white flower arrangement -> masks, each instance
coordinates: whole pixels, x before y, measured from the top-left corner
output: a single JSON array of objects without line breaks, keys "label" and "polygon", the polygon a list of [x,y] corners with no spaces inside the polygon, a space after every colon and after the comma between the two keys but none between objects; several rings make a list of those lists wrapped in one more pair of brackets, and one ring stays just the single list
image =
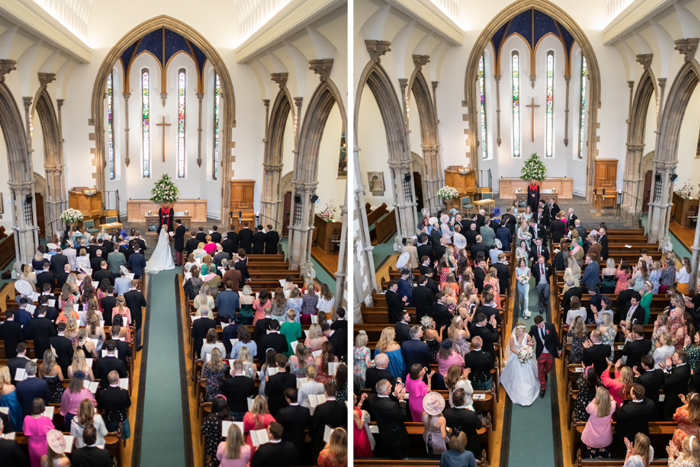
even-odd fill
[{"label": "white flower arrangement", "polygon": [[170,177],[165,173],[155,184],[151,191],[151,196],[150,200],[158,204],[169,203],[171,204],[177,201],[179,197],[179,190]]},{"label": "white flower arrangement", "polygon": [[69,223],[78,222],[82,221],[84,217],[81,211],[71,208],[69,208],[61,213],[60,219],[64,222]]},{"label": "white flower arrangement", "polygon": [[448,186],[444,186],[438,190],[437,196],[442,199],[453,199],[459,197],[459,192],[456,188]]},{"label": "white flower arrangement", "polygon": [[546,167],[542,161],[536,153],[533,153],[530,158],[525,161],[524,165],[521,170],[521,179],[526,181],[535,180],[540,181],[544,180],[547,176],[547,171]]},{"label": "white flower arrangement", "polygon": [[517,354],[518,360],[523,364],[527,363],[530,360],[534,358],[533,348],[529,345],[523,345],[520,349]]},{"label": "white flower arrangement", "polygon": [[524,285],[528,284],[530,279],[530,278],[528,274],[521,274],[517,276],[518,283],[519,282]]}]

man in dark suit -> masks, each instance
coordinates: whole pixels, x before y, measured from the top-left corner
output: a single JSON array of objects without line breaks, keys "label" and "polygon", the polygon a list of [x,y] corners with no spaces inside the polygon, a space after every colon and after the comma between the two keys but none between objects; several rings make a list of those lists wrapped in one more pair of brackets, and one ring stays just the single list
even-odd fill
[{"label": "man in dark suit", "polygon": [[10,359],[16,357],[16,350],[17,346],[20,342],[24,342],[25,337],[25,333],[23,332],[22,325],[14,320],[14,311],[8,308],[5,313],[6,321],[0,325],[0,340],[4,340],[5,352],[6,358]]},{"label": "man in dark suit", "polygon": [[137,352],[142,349],[141,341],[142,319],[142,307],[146,307],[147,305],[144,295],[138,288],[138,281],[132,279],[130,290],[124,294],[125,303],[130,310],[132,320],[136,329],[135,342],[137,346]]},{"label": "man in dark suit", "polygon": [[16,385],[16,394],[22,409],[22,418],[32,414],[31,409],[34,398],[41,398],[47,406],[51,396],[47,380],[36,378],[37,364],[31,361],[25,365],[26,379],[22,381],[18,381]]},{"label": "man in dark suit", "polygon": [[93,273],[98,271],[99,269],[100,271],[101,263],[105,260],[107,255],[106,254],[103,258],[103,250],[98,248],[95,252],[95,256],[90,259],[91,268],[93,271]]},{"label": "man in dark suit", "polygon": [[273,421],[267,428],[268,436],[271,442],[260,445],[255,452],[251,460],[251,467],[267,467],[271,466],[280,467],[290,467],[297,464],[296,461],[298,457],[297,451],[293,444],[287,441],[282,440],[284,434],[284,430],[281,424]]},{"label": "man in dark suit", "polygon": [[584,349],[582,355],[582,361],[586,367],[593,365],[598,375],[602,375],[603,371],[607,370],[607,359],[610,357],[611,349],[610,345],[602,343],[602,333],[596,330],[591,332],[589,340],[584,342]]},{"label": "man in dark suit", "polygon": [[436,301],[432,307],[432,317],[435,322],[435,329],[442,333],[444,339],[446,338],[448,329],[451,323],[453,316],[444,303],[446,297],[444,293],[441,292],[436,295]]},{"label": "man in dark suit", "polygon": [[273,230],[273,226],[269,223],[267,226],[267,231],[265,234],[265,254],[278,254],[278,246],[280,238],[278,231]]},{"label": "man in dark suit", "polygon": [[497,323],[495,315],[491,315],[491,317],[488,321],[486,315],[477,312],[470,328],[470,333],[472,337],[472,343],[474,338],[478,336],[482,339],[482,346],[483,350],[491,355],[495,355],[494,347],[494,343],[498,341],[499,337],[497,327]]},{"label": "man in dark suit", "polygon": [[[237,247],[234,241],[227,237],[222,240],[221,244],[223,251],[227,253],[231,256],[233,256],[234,251],[237,251]],[[235,234],[236,236],[237,238],[237,234]]]},{"label": "man in dark suit", "polygon": [[421,259],[426,256],[433,260],[434,260],[434,255],[433,246],[429,242],[428,236],[426,234],[422,234],[419,238],[419,242],[417,246],[417,254],[420,260]]},{"label": "man in dark suit", "polygon": [[112,457],[108,451],[96,446],[97,434],[94,424],[88,424],[83,430],[82,438],[84,443],[84,447],[75,449],[72,454],[71,463],[72,467],[113,467]]},{"label": "man in dark suit", "polygon": [[66,325],[64,322],[60,322],[57,326],[57,335],[49,339],[49,343],[56,353],[56,362],[61,368],[64,374],[68,375],[68,368],[71,364],[74,351],[72,341],[64,336]]},{"label": "man in dark suit", "polygon": [[344,361],[347,353],[347,330],[343,328],[336,330],[332,330],[330,326],[326,322],[322,327],[323,334],[331,344],[333,348],[334,354],[340,361]]},{"label": "man in dark suit", "polygon": [[248,222],[244,222],[243,227],[239,232],[239,236],[240,248],[244,249],[247,254],[251,254],[252,250],[252,242],[254,233],[249,227]]},{"label": "man in dark suit", "polygon": [[180,219],[176,219],[176,226],[174,234],[174,246],[176,253],[176,257],[175,266],[182,266],[182,256],[185,245],[185,236],[186,228],[182,225],[182,221]]},{"label": "man in dark suit", "polygon": [[[199,318],[195,319],[193,323],[192,322],[191,336],[193,340],[193,349],[196,356],[200,356],[200,351],[209,329],[216,329],[216,322],[205,315],[203,315]],[[261,321],[260,319],[256,325]]]},{"label": "man in dark suit", "polygon": [[190,254],[197,249],[200,242],[199,241],[196,237],[196,232],[195,232],[191,230],[190,233],[190,238],[186,241],[185,246],[185,250],[189,256],[189,254]]},{"label": "man in dark suit", "polygon": [[477,227],[476,223],[471,223],[468,230],[465,230],[464,233],[465,238],[467,241],[467,248],[471,249],[472,246],[476,244],[477,240],[478,233],[476,229]]},{"label": "man in dark suit", "polygon": [[18,309],[14,310],[14,321],[24,327],[31,321],[32,315],[27,309],[30,303],[29,299],[25,297],[21,297],[18,301],[19,307]]},{"label": "man in dark suit", "polygon": [[100,269],[96,271],[93,271],[93,280],[101,284],[103,279],[107,279],[111,285],[114,285],[115,278],[111,271],[108,268],[108,263],[103,259],[100,264]]},{"label": "man in dark suit", "polygon": [[[264,309],[264,318],[258,320],[254,326],[252,337],[256,341],[257,347],[262,347],[262,338],[266,335],[268,330],[270,330],[272,320],[271,315],[271,309]],[[261,350],[263,353],[265,352]]]},{"label": "man in dark suit", "polygon": [[639,294],[634,289],[635,280],[631,277],[627,282],[627,288],[619,292],[617,299],[615,303],[616,312],[615,317],[615,323],[623,320],[629,307],[632,298],[635,294]]},{"label": "man in dark suit", "polygon": [[17,356],[13,358],[7,360],[7,365],[10,372],[11,384],[15,384],[15,377],[17,369],[20,368],[24,369],[30,360],[26,355],[27,348],[26,347],[26,343],[22,342],[17,345],[16,350]]},{"label": "man in dark suit", "polygon": [[393,390],[396,384],[396,379],[387,369],[389,362],[388,357],[383,353],[375,356],[375,366],[367,369],[366,374],[365,387],[369,388],[373,392],[377,392],[377,383],[383,380],[388,380]]},{"label": "man in dark suit", "polygon": [[[15,439],[10,439],[0,438],[0,464],[4,467],[20,467],[27,464],[27,459],[21,448]],[[3,433],[5,429],[11,426],[4,426],[12,424],[9,417],[2,413],[3,417],[0,420],[0,433]],[[13,431],[19,429],[13,427]],[[7,422],[4,421],[7,416]]]},{"label": "man in dark suit", "polygon": [[569,280],[566,284],[570,287],[564,294],[561,304],[563,309],[566,314],[571,308],[571,298],[575,296],[580,300],[582,297],[584,290],[582,287],[575,287],[575,280]]},{"label": "man in dark suit", "polygon": [[196,240],[197,239],[199,243],[205,243],[207,234],[204,232],[204,228],[203,226],[199,226],[198,229],[196,236]]},{"label": "man in dark suit", "polygon": [[227,239],[231,240],[233,243],[233,247],[232,251],[237,251],[239,247],[239,235],[236,231],[235,233],[235,229],[232,225],[226,235]]},{"label": "man in dark suit", "polygon": [[[483,283],[486,277],[486,262],[483,258],[478,261],[477,265],[474,269],[474,284],[478,291],[482,294],[484,285]],[[476,256],[471,256],[474,258]]]},{"label": "man in dark suit", "polygon": [[560,213],[560,208],[555,202],[553,198],[549,198],[545,206],[545,210],[547,221],[547,227],[551,226],[551,222],[553,222],[556,218],[556,214]]},{"label": "man in dark suit", "polygon": [[252,254],[264,254],[265,245],[266,237],[262,225],[258,225],[255,233],[252,240],[253,245]]},{"label": "man in dark suit", "polygon": [[69,264],[68,258],[62,253],[62,249],[58,248],[55,255],[51,256],[51,268],[55,275],[63,272],[65,265]]},{"label": "man in dark suit", "polygon": [[499,281],[499,287],[501,291],[505,291],[510,289],[511,270],[504,253],[500,253],[498,256],[498,261],[491,266],[497,270],[497,277]]},{"label": "man in dark suit", "polygon": [[483,350],[483,339],[479,336],[474,336],[471,341],[472,347],[472,351],[465,356],[465,368],[469,370],[468,377],[471,382],[473,389],[490,391],[492,388],[492,381],[491,370],[494,369],[495,363],[493,355]]},{"label": "man in dark suit", "polygon": [[482,314],[489,320],[493,315],[499,325],[503,322],[503,318],[498,310],[495,305],[494,301],[495,295],[490,291],[482,294],[482,298],[483,304],[476,308],[475,315]]},{"label": "man in dark suit", "polygon": [[275,358],[277,364],[278,372],[274,375],[270,376],[266,376],[265,393],[268,399],[269,412],[275,417],[277,416],[277,411],[287,405],[284,395],[285,388],[296,388],[296,376],[287,372],[287,366],[288,360],[286,356],[278,352]]},{"label": "man in dark suit", "polygon": [[446,426],[458,431],[459,432],[464,432],[467,438],[467,442],[466,449],[473,453],[477,453],[481,452],[481,446],[477,432],[482,426],[482,422],[476,412],[466,408],[466,394],[463,388],[459,388],[454,391],[452,395],[452,401],[455,407],[446,407],[443,413],[446,422]]},{"label": "man in dark suit", "polygon": [[507,222],[504,218],[496,231],[496,238],[501,241],[503,251],[511,251],[512,235],[511,231],[507,224]]},{"label": "man in dark suit", "polygon": [[251,278],[247,266],[246,254],[245,249],[239,248],[238,253],[238,260],[235,261],[234,265],[234,269],[238,270],[241,275],[241,279],[239,284],[239,288],[243,289],[245,282],[250,281]]},{"label": "man in dark suit", "polygon": [[256,396],[258,392],[253,379],[246,376],[244,363],[240,360],[235,360],[233,366],[233,377],[225,379],[221,386],[221,393],[226,397],[230,412],[236,421],[242,421],[246,412],[248,411],[248,398]]},{"label": "man in dark suit", "polygon": [[529,231],[533,239],[540,238],[546,241],[546,228],[544,225],[536,223],[534,218],[531,218],[529,224],[530,224]]},{"label": "man in dark suit", "polygon": [[625,446],[624,439],[632,441],[638,433],[642,433],[647,436],[649,435],[649,422],[655,419],[656,411],[656,406],[653,401],[645,397],[645,388],[640,384],[634,383],[629,391],[632,397],[632,401],[625,404],[615,412],[614,417],[617,422],[615,431],[621,446]]},{"label": "man in dark suit", "polygon": [[119,337],[121,331],[121,327],[117,325],[111,327],[110,332],[112,339],[115,343],[118,357],[124,364],[128,369],[129,362],[133,356],[133,353],[130,345],[126,342],[124,337]]},{"label": "man in dark suit", "polygon": [[417,282],[418,284],[412,291],[413,302],[416,309],[417,320],[419,323],[422,316],[429,315],[433,304],[436,300],[433,291],[426,286],[428,279],[425,275],[420,275]]},{"label": "man in dark suit", "polygon": [[[53,322],[46,318],[47,309],[44,305],[37,308],[40,314],[31,320],[26,329],[27,338],[31,338],[34,343],[34,347],[35,355],[40,358],[43,358],[44,352],[50,348],[50,339],[58,334]],[[7,346],[6,348],[6,355],[7,353]]]},{"label": "man in dark suit", "polygon": [[38,305],[35,310],[33,316],[34,318],[38,317],[41,313],[42,306],[46,309],[46,318],[53,322],[55,322],[59,315],[59,313],[56,307],[49,306],[49,300],[55,299],[52,291],[48,296],[46,293],[42,294],[39,298]]},{"label": "man in dark suit", "polygon": [[483,242],[481,235],[477,235],[475,244],[471,246],[470,251],[472,258],[476,259],[479,252],[483,252],[484,258],[489,258],[489,252],[490,248]]},{"label": "man in dark suit", "polygon": [[410,315],[406,310],[402,310],[399,315],[399,321],[395,325],[395,338],[396,342],[400,345],[405,341],[410,339],[409,331],[410,329]]},{"label": "man in dark suit", "polygon": [[551,222],[549,228],[550,228],[551,238],[553,243],[560,243],[562,238],[566,236],[566,224],[562,219],[561,221],[561,216],[557,213],[554,218]]},{"label": "man in dark suit", "polygon": [[639,293],[635,292],[632,296],[622,316],[623,320],[619,323],[625,333],[629,329],[636,324],[644,324],[645,310],[640,305],[641,297]]},{"label": "man in dark suit", "polygon": [[145,258],[139,247],[135,248],[133,253],[129,255],[128,262],[129,268],[134,275],[134,279],[140,279],[143,275],[146,264]]},{"label": "man in dark suit", "polygon": [[[382,380],[377,383],[377,394],[370,397],[369,402],[370,409],[379,429],[379,439],[385,456],[394,459],[402,459],[406,457],[409,447],[409,437],[404,423],[407,413],[404,385],[400,383],[396,384],[394,391],[390,382],[386,380]],[[396,399],[389,398],[393,394]]]},{"label": "man in dark suit", "polygon": [[118,358],[115,353],[116,349],[116,343],[114,340],[105,341],[104,347],[107,352],[105,356],[99,359],[94,362],[94,375],[96,379],[101,379],[100,385],[100,389],[105,389],[110,385],[108,375],[113,371],[117,372],[120,378],[127,378],[128,376],[127,368],[124,362]]},{"label": "man in dark suit", "polygon": [[50,266],[49,263],[43,263],[43,271],[37,274],[36,273],[37,286],[38,290],[43,290],[43,284],[50,284],[52,291],[55,287],[55,275],[49,271]]},{"label": "man in dark suit", "polygon": [[432,229],[428,229],[430,230],[430,237],[431,243],[433,247],[434,248],[440,244],[440,241],[442,237],[440,230],[439,222],[438,222],[437,218],[433,218],[435,222],[430,225],[432,225]]},{"label": "man in dark suit", "polygon": [[586,265],[580,283],[585,287],[589,289],[594,287],[598,287],[600,280],[600,267],[598,261],[591,254],[587,254],[585,258],[585,263]]},{"label": "man in dark suit", "polygon": [[562,350],[562,345],[558,337],[554,324],[550,323],[546,323],[541,315],[536,315],[534,318],[535,325],[531,327],[529,333],[536,343],[536,352],[538,368],[538,377],[540,384],[540,398],[544,397],[548,374],[554,366],[554,358],[558,358]]},{"label": "man in dark suit", "polygon": [[598,241],[601,246],[601,254],[600,260],[607,260],[608,256],[608,238],[606,234],[606,230],[604,227],[600,227],[598,233],[599,231],[599,236]]},{"label": "man in dark suit", "polygon": [[213,224],[212,229],[210,235],[212,242],[220,244],[222,240],[222,235],[218,231],[218,226]]},{"label": "man in dark suit", "polygon": [[653,401],[656,405],[658,414],[659,402],[659,394],[665,382],[665,376],[663,370],[659,368],[655,369],[655,362],[652,356],[646,355],[641,358],[641,367],[636,368],[632,366],[635,376],[635,382],[641,384],[644,388],[646,393],[646,397]]},{"label": "man in dark suit", "polygon": [[412,365],[419,364],[426,368],[429,367],[432,362],[432,354],[428,345],[428,344],[422,341],[423,333],[422,327],[418,325],[411,327],[409,331],[409,339],[401,343],[401,350],[405,363],[406,373],[410,372]]},{"label": "man in dark suit", "polygon": [[388,285],[388,289],[385,295],[388,311],[389,324],[395,324],[398,320],[401,313],[406,305],[406,301],[409,297],[401,297],[398,291],[399,287],[397,281],[389,281]]},{"label": "man in dark suit", "polygon": [[336,311],[336,317],[337,317],[336,321],[331,324],[330,328],[335,331],[343,329],[347,333],[348,326],[348,322],[345,318],[346,311],[344,307],[340,306]]},{"label": "man in dark suit", "polygon": [[279,320],[271,319],[268,326],[268,330],[265,334],[261,336],[259,342],[261,351],[265,352],[268,349],[274,349],[278,355],[288,351],[288,343],[286,337],[279,332]]},{"label": "man in dark suit", "polygon": [[[66,282],[71,272],[71,268],[70,264],[66,264],[63,270],[56,273],[55,280],[56,278],[56,288],[61,289]],[[53,294],[53,289],[52,292]]]},{"label": "man in dark suit", "polygon": [[324,393],[326,398],[326,402],[316,406],[310,422],[309,433],[312,445],[312,459],[317,459],[320,452],[326,444],[323,439],[326,425],[331,428],[345,427],[347,418],[347,407],[345,403],[336,400],[337,387],[335,381],[330,380],[324,384]]},{"label": "man in dark suit", "polygon": [[512,235],[514,236],[516,231],[517,221],[516,217],[513,214],[513,207],[509,207],[506,209],[506,213],[501,217],[506,220],[507,226],[511,231]]},{"label": "man in dark suit", "polygon": [[545,262],[549,262],[549,252],[547,247],[543,245],[543,240],[539,237],[535,237],[534,244],[531,249],[529,254],[529,258],[532,263],[536,262],[539,256],[543,256],[545,258]]},{"label": "man in dark suit", "polygon": [[284,427],[284,433],[282,439],[293,444],[297,451],[300,462],[303,462],[308,456],[305,439],[305,430],[309,427],[311,420],[310,408],[301,406],[298,402],[297,389],[291,387],[284,390],[284,395],[287,405],[278,411],[274,419]]},{"label": "man in dark suit", "polygon": [[114,287],[111,285],[107,287],[107,294],[100,300],[100,304],[103,311],[103,318],[105,322],[105,326],[112,326],[112,311],[116,304],[116,298],[114,295]]},{"label": "man in dark suit", "polygon": [[679,350],[674,353],[672,359],[667,357],[666,364],[660,363],[665,373],[664,391],[665,397],[665,405],[664,414],[665,420],[672,421],[677,408],[683,405],[683,400],[679,397],[688,393],[688,384],[691,374],[691,370],[688,364],[688,356],[685,351]]},{"label": "man in dark suit", "polygon": [[131,405],[131,399],[128,390],[119,387],[119,375],[117,371],[111,371],[108,375],[109,386],[105,389],[98,391],[97,396],[98,405],[104,410],[103,418],[108,432],[116,432],[122,420],[127,424],[129,423],[128,418],[128,410]]},{"label": "man in dark suit", "polygon": [[571,229],[575,228],[575,222],[578,218],[574,213],[574,209],[569,207],[568,212],[566,218],[566,225],[567,229],[571,230]]},{"label": "man in dark suit", "polygon": [[552,268],[550,264],[545,262],[544,256],[539,256],[531,268],[531,273],[535,280],[538,299],[538,308],[540,314],[547,313],[550,309],[550,280],[552,273]]}]

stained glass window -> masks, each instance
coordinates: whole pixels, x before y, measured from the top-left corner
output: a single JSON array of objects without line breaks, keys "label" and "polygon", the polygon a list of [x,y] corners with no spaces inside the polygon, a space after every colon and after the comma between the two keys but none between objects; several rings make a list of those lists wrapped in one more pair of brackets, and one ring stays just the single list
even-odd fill
[{"label": "stained glass window", "polygon": [[488,159],[487,136],[486,106],[485,97],[484,56],[482,55],[479,62],[479,86],[480,106],[481,128],[481,139],[482,159]]},{"label": "stained glass window", "polygon": [[186,117],[186,73],[185,69],[180,69],[178,72],[178,137],[177,178],[185,178],[186,145],[186,133],[185,129]]},{"label": "stained glass window", "polygon": [[587,72],[587,65],[585,57],[582,54],[581,65],[581,83],[580,90],[581,94],[580,103],[580,115],[579,138],[579,143],[578,160],[584,160],[585,144],[585,127],[586,105]]},{"label": "stained glass window", "polygon": [[545,128],[546,134],[546,138],[545,158],[554,158],[554,132],[553,105],[554,59],[554,52],[550,50],[547,54],[546,81],[546,123]]},{"label": "stained glass window", "polygon": [[520,106],[519,67],[519,54],[515,51],[512,56],[512,111],[513,121],[512,125],[513,149],[513,158],[521,158],[521,139],[520,116]]},{"label": "stained glass window", "polygon": [[115,169],[114,146],[113,115],[114,108],[113,105],[113,73],[110,73],[107,80],[107,88],[106,92],[107,96],[107,149],[109,173],[109,180],[115,180]]},{"label": "stained glass window", "polygon": [[221,93],[220,78],[218,74],[215,74],[214,110],[214,120],[213,129],[214,133],[213,138],[214,143],[213,148],[213,169],[212,176],[213,180],[217,180],[218,176],[219,156],[219,121],[220,113]]},{"label": "stained glass window", "polygon": [[150,136],[150,101],[149,96],[150,86],[149,73],[147,69],[143,69],[142,72],[142,93],[141,97],[142,101],[142,178],[150,178],[151,174],[151,159]]}]

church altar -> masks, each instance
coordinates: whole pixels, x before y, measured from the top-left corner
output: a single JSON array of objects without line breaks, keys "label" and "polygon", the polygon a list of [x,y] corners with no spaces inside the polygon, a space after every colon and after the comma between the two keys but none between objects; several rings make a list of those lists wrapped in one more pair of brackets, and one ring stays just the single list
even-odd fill
[{"label": "church altar", "polygon": [[[541,188],[541,194],[540,199],[546,200],[546,194],[543,192],[554,190],[558,195],[557,199],[573,199],[573,178],[548,178],[540,182]],[[498,179],[499,185],[499,197],[502,199],[517,199],[518,189],[526,195],[529,181],[525,181],[519,178],[510,178],[502,177]]]},{"label": "church altar", "polygon": [[[150,234],[157,235],[159,232],[160,221],[160,217],[157,211],[153,213],[145,216],[146,222],[146,235]],[[177,226],[175,222],[178,219],[182,221],[182,225],[185,227],[186,231],[189,231],[192,218],[192,216],[183,212],[174,212],[173,221],[173,227],[176,228]]]},{"label": "church altar", "polygon": [[[541,190],[540,195],[540,200],[546,201],[552,197],[557,204],[559,200],[559,193],[551,190]],[[527,202],[528,194],[526,190],[524,191],[516,192],[515,197],[516,201],[521,202]]]},{"label": "church altar", "polygon": [[[187,212],[191,222],[207,222],[207,201],[204,199],[181,199],[174,203],[173,208],[176,214],[175,219],[178,218],[177,214]],[[133,223],[146,223],[147,219],[146,213],[150,211],[155,214],[156,220],[158,217],[158,212],[160,205],[148,200],[129,199],[127,202],[127,221]],[[184,223],[184,217],[182,217]]]}]

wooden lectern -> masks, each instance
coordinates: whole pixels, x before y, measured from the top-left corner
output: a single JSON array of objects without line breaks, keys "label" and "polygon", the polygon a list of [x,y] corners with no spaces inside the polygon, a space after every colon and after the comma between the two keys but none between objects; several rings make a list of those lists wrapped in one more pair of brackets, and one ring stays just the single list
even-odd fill
[{"label": "wooden lectern", "polygon": [[95,190],[95,195],[86,195],[84,191],[90,189],[87,187],[74,187],[69,190],[69,208],[75,209],[81,211],[84,217],[84,220],[93,220],[95,226],[99,225],[102,212],[102,192]]},{"label": "wooden lectern", "polygon": [[251,230],[255,230],[254,194],[255,180],[232,180],[230,183],[231,193],[229,219],[229,227],[239,231],[242,227],[242,222],[248,222]]},{"label": "wooden lectern", "polygon": [[465,168],[458,166],[449,166],[444,171],[444,175],[445,185],[453,187],[457,189],[461,196],[473,196],[477,193],[476,178],[476,171],[471,170],[464,174],[459,172]]}]

